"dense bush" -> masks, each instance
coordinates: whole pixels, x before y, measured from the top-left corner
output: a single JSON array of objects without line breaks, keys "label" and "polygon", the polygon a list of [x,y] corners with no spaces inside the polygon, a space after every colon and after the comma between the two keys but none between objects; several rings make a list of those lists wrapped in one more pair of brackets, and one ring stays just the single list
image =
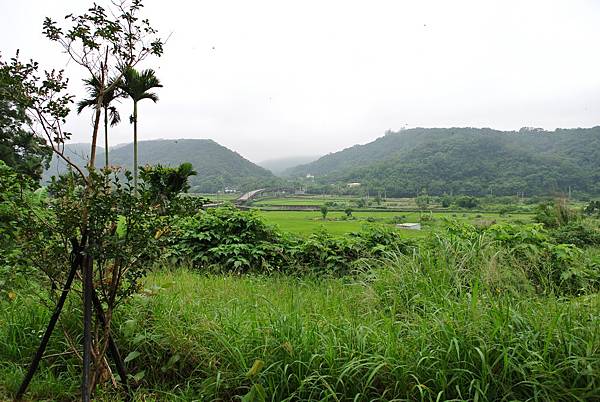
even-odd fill
[{"label": "dense bush", "polygon": [[39,222],[38,217],[51,222],[47,209],[41,208],[46,194],[43,190],[32,191],[33,181],[16,173],[13,169],[7,166],[4,162],[0,160],[0,298],[5,293],[13,294],[11,290],[16,283],[34,279],[37,274],[29,269],[28,255],[25,243],[35,242],[39,245],[44,243],[40,232],[36,229]]},{"label": "dense bush", "polygon": [[479,204],[479,202],[477,198],[469,196],[462,196],[464,197],[459,197],[456,201],[457,206],[461,208],[465,208],[470,209],[477,207]]},{"label": "dense bush", "polygon": [[600,246],[600,230],[589,220],[586,221],[583,220],[579,221],[575,221],[559,227],[551,231],[551,235],[557,243],[573,244],[579,247],[592,246]]},{"label": "dense bush", "polygon": [[357,260],[380,255],[387,250],[405,252],[413,243],[400,237],[393,229],[381,226],[368,226],[362,231],[347,237],[333,236],[325,232],[317,233],[305,238],[282,233],[276,228],[267,224],[253,212],[238,211],[232,207],[223,207],[205,210],[191,217],[175,218],[171,228],[164,240],[165,256],[173,262],[188,261],[196,268],[202,270],[244,273],[250,272],[261,273],[277,272],[300,273],[309,273],[329,275],[344,275],[350,273],[353,265]]},{"label": "dense bush", "polygon": [[565,199],[557,199],[559,200],[550,201],[540,204],[536,207],[534,221],[541,223],[547,228],[554,228],[568,224],[578,219],[577,212],[570,207]]},{"label": "dense bush", "polygon": [[232,206],[201,211],[191,217],[175,218],[169,233],[164,242],[166,252],[165,256],[172,262],[189,261],[193,266],[207,268],[217,268],[235,272],[268,272],[279,268],[284,264],[285,254],[281,246],[282,236],[272,227],[264,223],[255,213],[237,211]]},{"label": "dense bush", "polygon": [[573,244],[567,244],[559,242],[540,224],[517,225],[513,224],[495,224],[485,228],[479,228],[466,224],[453,223],[449,225],[448,232],[449,238],[467,240],[469,245],[463,252],[466,257],[472,258],[472,252],[491,247],[503,256],[504,260],[510,262],[507,269],[520,269],[540,293],[574,294],[593,292],[598,290],[600,274],[596,260],[590,260],[586,258],[582,249]]}]

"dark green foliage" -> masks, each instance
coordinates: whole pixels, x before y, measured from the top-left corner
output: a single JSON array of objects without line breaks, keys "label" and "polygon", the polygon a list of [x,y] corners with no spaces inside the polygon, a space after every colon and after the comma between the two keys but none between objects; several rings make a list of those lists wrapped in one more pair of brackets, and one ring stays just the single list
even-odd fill
[{"label": "dark green foliage", "polygon": [[176,261],[184,261],[189,260],[194,266],[206,268],[219,265],[218,269],[237,272],[267,272],[278,269],[284,265],[285,254],[282,246],[278,243],[282,241],[281,235],[273,228],[265,224],[256,214],[248,212],[241,212],[229,207],[225,207],[202,211],[194,216],[182,218],[176,221],[167,239],[167,257]]},{"label": "dark green foliage", "polygon": [[288,245],[288,251],[290,254],[292,267],[302,273],[307,273],[322,276],[332,275],[337,276],[349,275],[352,272],[353,264],[360,258],[369,256],[359,242],[343,237],[334,236],[324,231],[312,235],[305,239],[299,239]]},{"label": "dark green foliage", "polygon": [[568,222],[570,223],[558,227],[551,231],[550,233],[557,243],[573,244],[579,247],[594,246],[600,246],[600,229],[590,221],[584,220]]},{"label": "dark green foliage", "polygon": [[459,197],[456,201],[456,205],[461,208],[473,209],[479,205],[477,198],[470,196],[461,196],[463,197]]},{"label": "dark green foliage", "polygon": [[600,201],[596,200],[594,201],[590,201],[590,203],[585,207],[584,212],[587,215],[596,215],[600,217]]},{"label": "dark green foliage", "polygon": [[493,191],[493,195],[513,195],[524,192],[528,195],[554,195],[568,192],[569,186],[576,191],[591,194],[600,194],[600,126],[588,129],[558,129],[553,132],[505,132],[489,129],[461,128],[418,128],[386,133],[384,137],[365,145],[359,145],[325,156],[314,162],[288,170],[286,174],[293,177],[302,177],[309,173],[314,174],[318,182],[327,184],[334,183],[360,182],[369,188],[385,188],[390,196],[412,196],[425,187],[430,195],[459,194],[483,196]]},{"label": "dark green foliage", "polygon": [[162,206],[163,209],[181,193],[187,192],[190,188],[188,181],[190,177],[198,173],[194,171],[191,163],[182,163],[178,168],[165,167],[161,165],[154,165],[156,166],[147,165],[141,169],[140,175],[146,186],[145,191],[150,198],[152,202]]},{"label": "dark green foliage", "polygon": [[447,208],[451,206],[452,204],[452,197],[451,197],[445,193],[441,198],[441,202],[440,200],[441,205],[443,208]]},{"label": "dark green foliage", "polygon": [[320,208],[320,210],[323,220],[325,220],[327,216],[328,212],[328,206],[326,205],[322,205]]},{"label": "dark green foliage", "polygon": [[402,238],[392,229],[384,227],[368,227],[363,231],[348,237],[333,236],[325,232],[314,234],[305,239],[281,233],[275,228],[265,224],[255,213],[238,211],[229,207],[222,207],[203,211],[194,216],[176,220],[164,243],[166,257],[176,261],[189,261],[199,269],[220,271],[266,273],[272,272],[303,273],[340,276],[349,274],[352,270],[353,265],[358,259],[379,256],[388,251],[407,251],[412,242]]},{"label": "dark green foliage", "polygon": [[363,208],[367,206],[367,200],[363,198],[361,198],[355,201],[358,208]]},{"label": "dark green foliage", "polygon": [[535,210],[535,221],[543,224],[547,228],[554,228],[568,224],[578,219],[577,212],[570,207],[565,199],[557,199],[557,200],[545,202],[538,205]]},{"label": "dark green foliage", "polygon": [[20,82],[12,74],[8,66],[0,58],[0,160],[20,174],[28,176],[36,183],[40,181],[43,170],[48,167],[52,151],[45,141],[24,127],[31,121],[26,112],[26,108],[22,104],[15,102],[15,96],[14,92],[19,90]]}]

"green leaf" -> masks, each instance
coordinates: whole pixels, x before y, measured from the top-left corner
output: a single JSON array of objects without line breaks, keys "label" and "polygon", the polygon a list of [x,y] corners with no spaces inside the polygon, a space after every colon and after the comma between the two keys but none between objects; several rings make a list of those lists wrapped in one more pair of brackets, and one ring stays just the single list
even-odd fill
[{"label": "green leaf", "polygon": [[146,335],[144,334],[139,334],[132,340],[133,344],[138,344],[142,341],[146,339]]},{"label": "green leaf", "polygon": [[142,370],[134,375],[133,378],[136,382],[138,382],[144,378],[145,374],[145,370]]},{"label": "green leaf", "polygon": [[249,371],[247,372],[246,376],[248,377],[252,377],[259,373],[260,371],[264,366],[264,361],[259,359],[256,359],[253,364]]},{"label": "green leaf", "polygon": [[242,402],[265,402],[266,400],[266,393],[263,386],[260,384],[254,384],[248,393],[242,397]]},{"label": "green leaf", "polygon": [[126,217],[121,215],[118,218],[116,232],[119,238],[123,238],[125,235],[127,230]]},{"label": "green leaf", "polygon": [[131,351],[124,360],[125,363],[127,363],[133,360],[139,356],[140,354],[140,352],[136,351]]}]

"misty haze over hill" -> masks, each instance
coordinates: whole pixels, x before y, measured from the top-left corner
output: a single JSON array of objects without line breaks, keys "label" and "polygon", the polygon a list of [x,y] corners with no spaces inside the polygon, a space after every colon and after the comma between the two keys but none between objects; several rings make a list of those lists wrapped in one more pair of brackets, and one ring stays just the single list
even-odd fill
[{"label": "misty haze over hill", "polygon": [[300,165],[309,163],[319,159],[319,156],[294,156],[292,157],[278,158],[266,160],[258,163],[258,165],[263,167],[269,170],[276,175],[280,175],[286,170],[293,167]]}]

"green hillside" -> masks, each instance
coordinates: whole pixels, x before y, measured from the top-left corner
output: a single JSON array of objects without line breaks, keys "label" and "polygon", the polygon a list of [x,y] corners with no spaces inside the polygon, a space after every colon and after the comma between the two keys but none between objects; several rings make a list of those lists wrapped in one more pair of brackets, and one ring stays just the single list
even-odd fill
[{"label": "green hillside", "polygon": [[[214,192],[222,190],[226,187],[241,190],[245,190],[263,186],[276,179],[271,172],[252,163],[237,153],[226,148],[211,140],[205,139],[181,139],[177,140],[162,140],[142,141],[138,143],[139,165],[152,164],[160,164],[168,166],[174,166],[184,162],[191,162],[198,175],[190,178],[191,191],[198,192]],[[127,144],[111,149],[109,155],[111,164],[132,168],[133,152],[133,144]],[[104,152],[100,150],[96,160],[102,166],[104,159]],[[57,173],[56,163],[53,163],[53,168],[48,171],[49,175]],[[87,144],[75,144],[78,152],[82,146],[87,146],[85,156],[89,152]],[[84,159],[79,158],[78,162]]]},{"label": "green hillside", "polygon": [[365,187],[385,189],[389,195],[402,196],[412,196],[425,188],[429,194],[441,194],[446,193],[480,195],[488,194],[511,195],[522,192],[528,195],[549,195],[568,192],[569,187],[579,193],[600,194],[600,127],[585,129],[560,129],[550,132],[537,129],[524,129],[507,132],[489,129],[464,128],[432,129],[418,128],[392,132],[368,144],[355,146],[323,157],[312,163],[296,167],[284,172],[287,176],[300,177],[310,174],[315,175],[318,183],[331,183],[360,182]]}]

